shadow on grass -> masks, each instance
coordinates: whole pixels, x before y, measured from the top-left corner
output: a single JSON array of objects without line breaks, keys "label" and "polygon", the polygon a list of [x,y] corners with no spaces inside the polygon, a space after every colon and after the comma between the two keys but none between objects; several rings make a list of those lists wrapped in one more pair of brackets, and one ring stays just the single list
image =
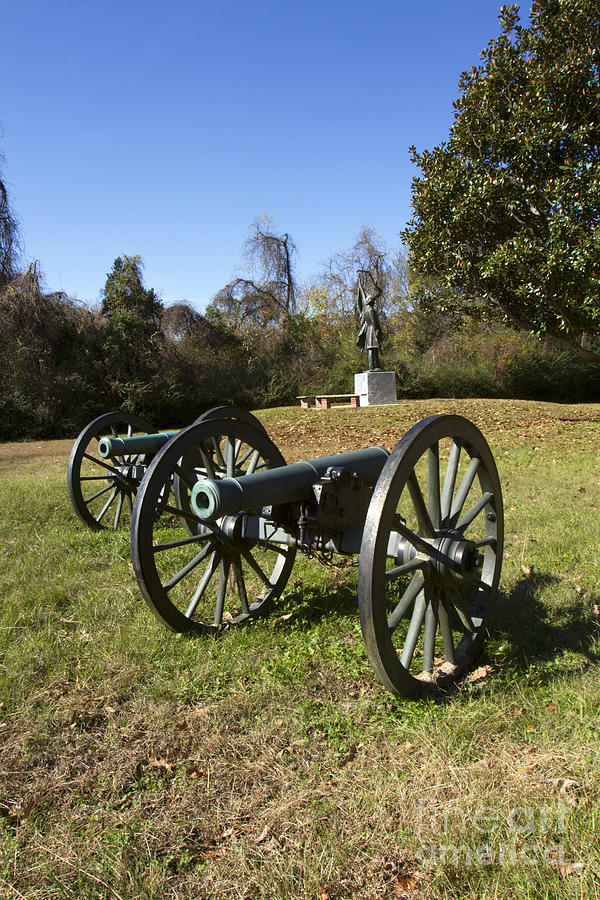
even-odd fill
[{"label": "shadow on grass", "polygon": [[[501,592],[498,596],[488,625],[490,633],[489,656],[500,655],[502,667],[515,672],[529,671],[533,664],[553,662],[567,653],[580,654],[588,664],[600,661],[598,649],[599,624],[597,618],[592,614],[593,598],[587,598],[585,602],[578,596],[552,608],[542,601],[541,593],[561,584],[561,579],[549,574],[537,573],[528,578],[521,578],[509,593]],[[541,666],[540,674],[546,681],[565,673],[564,669],[552,671]],[[504,646],[495,654],[495,649],[500,642]],[[581,671],[582,666],[575,665],[576,670]]]},{"label": "shadow on grass", "polygon": [[[590,597],[584,599],[576,594],[553,607],[544,602],[542,594],[558,587],[562,580],[550,574],[536,573],[529,578],[521,578],[509,592],[499,592],[488,626],[489,638],[473,668],[488,660],[509,677],[527,673],[538,664],[538,681],[547,683],[568,673],[581,673],[592,663],[600,662],[599,644],[600,626],[592,611],[594,602],[600,603],[600,598]],[[306,628],[324,621],[344,616],[359,616],[355,583],[344,583],[333,588],[302,586],[289,592],[273,614],[278,617],[277,627],[290,631]],[[470,681],[469,673],[450,684],[435,698],[440,702],[451,699],[464,680]],[[552,665],[568,654],[570,659],[562,665]]]},{"label": "shadow on grass", "polygon": [[298,588],[286,593],[284,597],[273,610],[270,615],[277,618],[281,627],[291,630],[317,624],[325,620],[348,616],[355,616],[358,622],[358,604],[356,588],[356,584],[343,583],[328,587],[313,587],[304,584]]}]

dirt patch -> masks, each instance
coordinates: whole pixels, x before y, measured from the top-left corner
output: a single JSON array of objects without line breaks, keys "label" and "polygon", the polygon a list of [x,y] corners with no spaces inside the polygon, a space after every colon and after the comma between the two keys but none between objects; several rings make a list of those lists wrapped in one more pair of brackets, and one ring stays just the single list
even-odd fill
[{"label": "dirt patch", "polygon": [[40,463],[63,464],[66,466],[73,442],[69,440],[55,440],[47,441],[15,442],[0,444],[0,472],[18,472],[23,475],[33,472],[39,472]]}]

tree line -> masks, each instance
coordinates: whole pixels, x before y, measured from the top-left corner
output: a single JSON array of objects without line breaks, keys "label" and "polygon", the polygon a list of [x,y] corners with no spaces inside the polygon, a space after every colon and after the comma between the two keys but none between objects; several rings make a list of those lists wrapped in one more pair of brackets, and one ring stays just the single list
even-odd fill
[{"label": "tree line", "polygon": [[99,304],[93,308],[45,288],[38,263],[20,270],[18,235],[4,183],[0,180],[0,439],[75,434],[91,417],[113,408],[135,411],[161,427],[186,425],[211,404],[233,403],[252,408],[295,403],[297,394],[351,392],[354,374],[367,366],[356,346],[357,319],[354,304],[357,269],[368,269],[382,288],[380,315],[385,334],[383,365],[397,372],[399,397],[496,396],[556,400],[600,400],[600,20],[596,0],[534,0],[529,27],[521,26],[517,6],[501,7],[501,32],[483,51],[481,64],[463,73],[449,139],[436,148],[411,154],[421,173],[412,184],[413,217],[401,234],[403,246],[390,250],[372,229],[363,226],[351,248],[332,255],[315,275],[300,284],[296,276],[296,243],[265,217],[252,223],[244,247],[246,271],[218,291],[202,314],[184,302],[165,306],[155,291],[144,284],[141,258],[124,254],[112,263]]}]

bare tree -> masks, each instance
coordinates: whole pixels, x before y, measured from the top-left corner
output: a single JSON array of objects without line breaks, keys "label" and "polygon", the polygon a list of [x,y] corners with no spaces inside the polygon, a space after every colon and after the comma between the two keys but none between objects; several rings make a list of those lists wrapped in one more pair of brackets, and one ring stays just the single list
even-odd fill
[{"label": "bare tree", "polygon": [[[6,283],[14,274],[14,265],[18,250],[18,234],[16,221],[11,213],[6,186],[0,176],[0,286]],[[3,159],[0,155],[0,164]]]},{"label": "bare tree", "polygon": [[362,226],[354,243],[348,250],[334,254],[323,265],[320,274],[303,289],[304,299],[310,313],[315,313],[329,321],[353,316],[357,284],[357,272],[361,270],[368,271],[381,290],[380,309],[390,313],[403,305],[407,290],[406,261],[402,251],[392,252],[374,230],[367,226]]},{"label": "bare tree", "polygon": [[279,234],[275,232],[273,219],[265,216],[257,219],[251,224],[249,234],[243,246],[243,255],[253,277],[238,277],[226,285],[217,293],[211,302],[211,307],[223,316],[230,326],[236,328],[247,326],[263,327],[280,321],[283,316],[293,314],[296,310],[296,283],[294,267],[296,247],[289,233]]}]

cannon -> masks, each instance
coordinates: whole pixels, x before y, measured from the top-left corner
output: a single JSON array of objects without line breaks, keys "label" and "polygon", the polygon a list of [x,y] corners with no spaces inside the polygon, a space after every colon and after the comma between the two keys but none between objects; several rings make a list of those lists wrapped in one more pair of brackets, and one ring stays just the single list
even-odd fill
[{"label": "cannon", "polygon": [[495,462],[485,438],[473,423],[457,415],[434,415],[414,425],[390,452],[378,446],[288,465],[263,428],[216,412],[176,434],[155,453],[137,492],[131,520],[131,555],[136,578],[146,603],[163,624],[178,632],[213,634],[263,616],[287,585],[297,551],[330,563],[335,554],[358,558],[358,608],[367,655],[379,679],[394,694],[418,698],[445,690],[471,666],[484,638],[486,616],[499,583],[503,546],[503,513],[501,489]]},{"label": "cannon", "polygon": [[[114,529],[129,522],[136,493],[154,456],[173,436],[180,434],[178,430],[159,432],[143,417],[120,411],[103,414],[91,421],[80,433],[74,443],[68,463],[67,478],[69,494],[74,510],[82,522],[96,532],[107,527],[106,522]],[[216,407],[205,412],[196,421],[213,417],[230,418],[249,423],[260,430],[264,427],[250,412],[234,407]],[[214,463],[215,471],[219,471],[219,460]]]}]

